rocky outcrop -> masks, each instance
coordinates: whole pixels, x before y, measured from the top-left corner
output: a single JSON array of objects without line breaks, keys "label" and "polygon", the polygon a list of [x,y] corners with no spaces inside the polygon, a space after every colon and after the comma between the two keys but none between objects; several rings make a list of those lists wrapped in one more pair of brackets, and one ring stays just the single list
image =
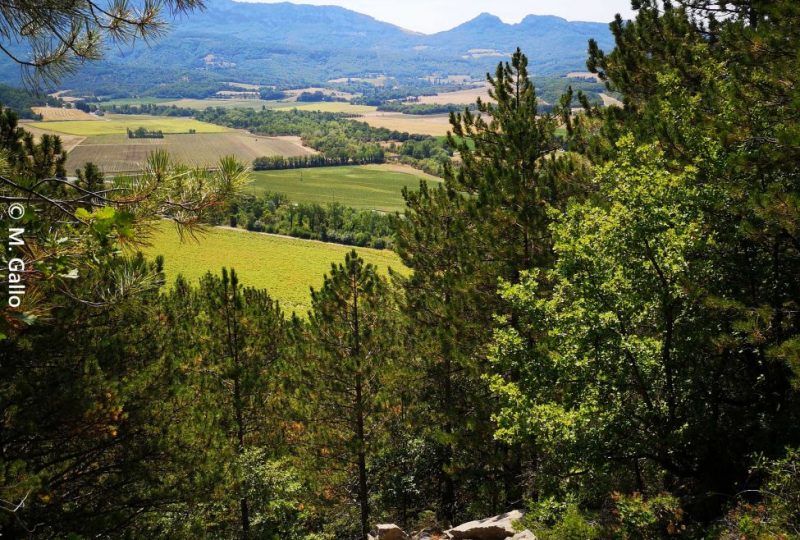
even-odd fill
[{"label": "rocky outcrop", "polygon": [[[530,530],[516,531],[515,524],[524,517],[523,512],[515,510],[497,516],[465,523],[443,532],[439,529],[423,529],[411,536],[411,540],[536,540],[536,536]],[[398,526],[394,524],[378,524],[368,540],[408,540],[409,536]]]},{"label": "rocky outcrop", "polygon": [[394,524],[377,524],[374,536],[376,540],[406,540],[407,537],[404,531],[398,526]]},{"label": "rocky outcrop", "polygon": [[412,540],[439,540],[444,537],[441,529],[423,529],[418,532],[412,535]]},{"label": "rocky outcrop", "polygon": [[454,540],[502,540],[512,537],[517,540],[535,540],[535,536],[529,531],[525,531],[519,534],[526,534],[530,536],[514,536],[518,534],[514,527],[515,522],[519,521],[524,516],[521,511],[514,510],[494,517],[468,522],[446,531],[447,536]]}]

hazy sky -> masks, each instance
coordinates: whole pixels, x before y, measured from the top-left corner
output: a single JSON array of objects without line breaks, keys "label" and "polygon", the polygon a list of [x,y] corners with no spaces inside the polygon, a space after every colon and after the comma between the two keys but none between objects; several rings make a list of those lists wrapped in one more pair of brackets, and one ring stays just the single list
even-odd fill
[{"label": "hazy sky", "polygon": [[[304,0],[292,2],[297,3],[324,5],[338,5],[408,29],[426,33],[431,33],[446,30],[473,18],[483,12],[489,12],[509,23],[519,22],[525,15],[532,14],[560,16],[569,20],[610,22],[617,12],[626,17],[631,17],[630,0],[434,0]],[[285,0],[245,0],[273,3]]]}]

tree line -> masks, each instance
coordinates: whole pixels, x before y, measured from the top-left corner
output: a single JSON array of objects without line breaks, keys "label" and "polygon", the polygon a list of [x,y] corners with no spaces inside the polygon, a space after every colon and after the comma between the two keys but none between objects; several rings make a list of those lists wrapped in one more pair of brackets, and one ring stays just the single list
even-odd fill
[{"label": "tree line", "polygon": [[193,109],[180,108],[175,105],[170,105],[148,104],[146,103],[134,105],[130,104],[104,104],[101,102],[96,106],[100,110],[116,114],[145,115],[161,116],[184,117],[190,117],[194,115]]},{"label": "tree line", "polygon": [[249,231],[272,233],[355,246],[378,249],[391,248],[393,244],[394,229],[392,216],[369,210],[357,210],[338,203],[319,204],[313,203],[293,203],[284,194],[267,192],[257,196],[243,195],[237,198],[225,212],[221,212],[212,218],[210,222],[217,225],[227,224],[232,227],[242,227]]},{"label": "tree line", "polygon": [[[342,157],[336,158],[330,158],[320,154],[315,155],[293,156],[289,157],[279,156],[267,156],[255,158],[252,163],[252,167],[254,171],[275,170],[280,170],[304,168],[326,167],[352,165],[351,158]],[[383,163],[385,156],[383,152],[376,152],[373,154],[368,154],[359,156],[360,161],[356,161],[355,164]]]},{"label": "tree line", "polygon": [[143,127],[139,127],[135,129],[127,128],[127,134],[128,138],[164,138],[164,134],[162,130],[149,130]]}]

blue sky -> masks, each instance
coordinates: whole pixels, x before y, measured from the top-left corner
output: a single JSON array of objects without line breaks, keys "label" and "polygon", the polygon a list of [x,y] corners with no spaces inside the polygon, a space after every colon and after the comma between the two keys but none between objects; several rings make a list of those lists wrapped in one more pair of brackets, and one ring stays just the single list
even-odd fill
[{"label": "blue sky", "polygon": [[[430,33],[446,30],[473,18],[483,12],[488,12],[498,16],[506,22],[517,23],[527,14],[556,15],[570,20],[610,22],[617,12],[626,17],[631,17],[630,0],[426,0],[305,0],[297,3],[324,5],[338,5],[414,31]],[[285,0],[246,0],[273,3]]]}]

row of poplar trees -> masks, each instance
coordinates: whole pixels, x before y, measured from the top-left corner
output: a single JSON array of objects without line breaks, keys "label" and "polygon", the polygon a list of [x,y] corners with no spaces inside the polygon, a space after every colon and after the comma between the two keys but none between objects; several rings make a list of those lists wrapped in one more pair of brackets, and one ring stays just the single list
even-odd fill
[{"label": "row of poplar trees", "polygon": [[611,23],[617,47],[607,54],[590,41],[588,66],[625,104],[600,110],[568,91],[552,114],[540,114],[526,58],[519,50],[490,77],[492,99],[453,117],[449,144],[459,152],[443,183],[404,192],[407,208],[395,221],[396,248],[406,268],[384,276],[353,253],[332,268],[312,297],[308,317],[289,315],[264,291],[247,288],[232,270],[163,287],[162,263],[129,254],[150,223],[166,218],[188,232],[235,193],[246,177],[245,168],[228,158],[214,172],[190,171],[156,153],[142,176],[109,192],[89,168],[74,182],[60,181],[57,141],[23,142],[11,116],[3,117],[3,200],[24,200],[39,210],[26,214],[31,293],[21,311],[4,310],[0,354],[0,527],[9,538],[365,538],[375,522],[394,521],[410,529],[442,527],[526,506],[525,524],[541,538],[796,538],[800,533],[800,495],[797,373],[800,363],[800,5],[791,0],[636,0],[637,19]]}]

